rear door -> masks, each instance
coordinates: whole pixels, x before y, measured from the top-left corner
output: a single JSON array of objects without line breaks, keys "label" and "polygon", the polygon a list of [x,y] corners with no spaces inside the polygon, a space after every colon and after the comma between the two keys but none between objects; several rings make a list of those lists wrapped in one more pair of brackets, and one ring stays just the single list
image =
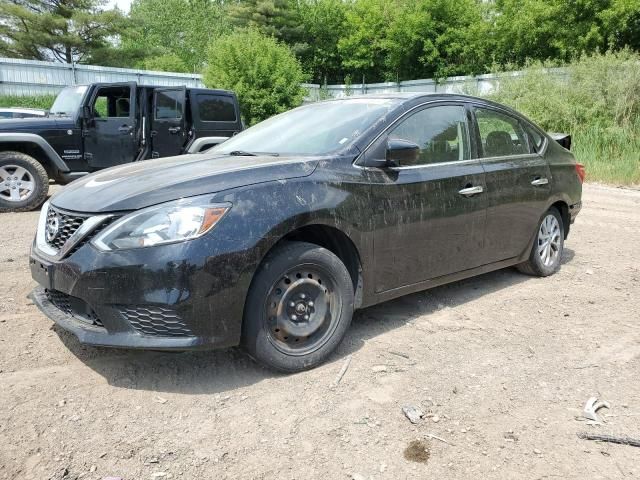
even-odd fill
[{"label": "rear door", "polygon": [[185,129],[186,95],[186,87],[175,87],[173,88],[162,88],[154,90],[153,101],[153,115],[151,135],[152,139],[152,158],[172,156],[181,154],[186,141],[187,135]]},{"label": "rear door", "polygon": [[478,266],[482,261],[486,205],[484,173],[480,162],[472,153],[468,117],[464,105],[451,103],[422,107],[402,119],[377,141],[365,154],[384,159],[388,138],[404,139],[419,145],[421,149],[418,161],[414,164],[383,168],[369,168],[371,185],[374,228],[375,280],[375,292],[381,292],[431,279]]},{"label": "rear door", "polygon": [[517,257],[523,253],[536,231],[537,224],[547,205],[550,194],[550,169],[543,155],[537,151],[541,149],[542,145],[536,146],[527,131],[531,127],[515,116],[503,110],[493,107],[476,105],[472,107],[476,135],[483,166],[486,173],[487,195],[487,221],[485,241],[486,263]]},{"label": "rear door", "polygon": [[138,147],[135,133],[136,123],[136,86],[135,82],[115,84],[98,85],[89,99],[91,117],[85,120],[84,141],[85,154],[89,167],[94,170],[130,162],[135,159]]}]

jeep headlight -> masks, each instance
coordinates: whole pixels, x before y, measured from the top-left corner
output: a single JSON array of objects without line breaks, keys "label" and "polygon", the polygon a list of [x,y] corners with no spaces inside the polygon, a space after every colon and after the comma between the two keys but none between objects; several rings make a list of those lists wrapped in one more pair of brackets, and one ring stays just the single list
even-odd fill
[{"label": "jeep headlight", "polygon": [[91,242],[94,246],[103,251],[138,248],[179,242],[193,239],[202,236],[213,228],[223,217],[232,205],[228,204],[212,204],[202,199],[184,199],[139,210],[122,217],[96,236]]}]

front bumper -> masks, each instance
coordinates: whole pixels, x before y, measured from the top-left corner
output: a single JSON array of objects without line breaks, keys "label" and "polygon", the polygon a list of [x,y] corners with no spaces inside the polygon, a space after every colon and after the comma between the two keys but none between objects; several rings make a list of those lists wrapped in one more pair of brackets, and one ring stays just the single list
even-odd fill
[{"label": "front bumper", "polygon": [[74,334],[82,344],[99,346],[162,350],[190,350],[220,348],[237,345],[240,339],[244,301],[252,274],[245,253],[235,251],[223,242],[217,242],[218,248],[226,250],[216,252],[206,237],[189,242],[120,252],[100,252],[87,242],[66,259],[53,260],[40,253],[35,245],[32,249],[30,263],[32,276],[40,285],[30,294],[33,301],[43,313],[64,329]]}]

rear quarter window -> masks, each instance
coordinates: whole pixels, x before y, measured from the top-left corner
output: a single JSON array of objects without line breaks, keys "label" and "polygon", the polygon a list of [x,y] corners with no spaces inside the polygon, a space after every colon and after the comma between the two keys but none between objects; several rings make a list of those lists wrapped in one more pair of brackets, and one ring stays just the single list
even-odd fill
[{"label": "rear quarter window", "polygon": [[208,94],[198,94],[196,97],[200,119],[202,122],[236,122],[237,119],[235,107],[235,103],[231,97]]}]

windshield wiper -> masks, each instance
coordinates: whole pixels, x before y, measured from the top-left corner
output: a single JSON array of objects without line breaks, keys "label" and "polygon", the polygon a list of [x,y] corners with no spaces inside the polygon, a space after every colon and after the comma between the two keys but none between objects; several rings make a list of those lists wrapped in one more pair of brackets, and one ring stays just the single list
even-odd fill
[{"label": "windshield wiper", "polygon": [[262,155],[267,156],[272,156],[277,157],[281,154],[274,152],[253,152],[238,150],[236,150],[231,152],[227,155],[234,156],[258,156]]},{"label": "windshield wiper", "polygon": [[239,150],[235,150],[235,151],[228,152],[230,156],[257,156],[257,154],[251,152]]}]

